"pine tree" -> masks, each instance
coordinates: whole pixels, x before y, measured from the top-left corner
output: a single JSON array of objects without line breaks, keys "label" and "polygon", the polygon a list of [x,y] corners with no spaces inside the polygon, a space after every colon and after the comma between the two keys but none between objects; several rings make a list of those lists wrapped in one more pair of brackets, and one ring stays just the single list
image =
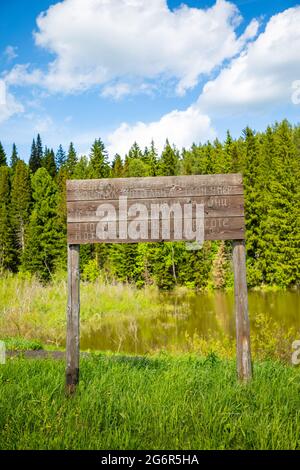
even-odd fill
[{"label": "pine tree", "polygon": [[45,148],[44,154],[42,162],[42,167],[46,169],[52,178],[55,178],[57,171],[56,169],[55,156],[53,149],[51,149],[51,150],[46,147]]},{"label": "pine tree", "polygon": [[74,174],[75,168],[78,162],[78,158],[73,143],[71,142],[69,147],[66,161],[66,165],[69,176],[70,177]]},{"label": "pine tree", "polygon": [[29,161],[29,167],[32,173],[34,174],[42,165],[42,160],[40,156],[40,149],[37,148],[37,145],[34,139],[33,140],[33,141],[31,149],[31,153]]},{"label": "pine tree", "polygon": [[273,159],[273,163],[268,173],[271,197],[267,218],[267,224],[268,230],[266,239],[269,244],[268,255],[269,262],[266,268],[266,278],[268,283],[284,287],[288,287],[296,284],[299,273],[299,264],[300,258],[299,254],[300,238],[299,234],[300,212],[300,202],[299,179],[300,175],[299,164],[299,159],[293,137],[293,131],[288,121],[284,121],[274,128],[275,152]]},{"label": "pine tree", "polygon": [[58,152],[57,150],[56,157],[56,164],[57,170],[59,170],[65,166],[66,162],[66,155],[64,150],[63,149],[62,145],[59,145]]},{"label": "pine tree", "polygon": [[88,178],[88,172],[89,172],[88,168],[89,164],[88,160],[86,156],[81,156],[78,162],[75,167],[74,171],[73,172],[73,178],[76,179],[84,179]]},{"label": "pine tree", "polygon": [[62,236],[57,213],[58,194],[56,185],[45,168],[40,168],[35,174],[32,179],[32,187],[34,204],[29,223],[27,244],[22,259],[23,269],[35,274],[42,280],[48,280],[51,276],[55,269],[56,264],[61,255],[64,241]]},{"label": "pine tree", "polygon": [[6,154],[3,147],[1,141],[0,143],[0,167],[3,166],[7,166],[7,161]]},{"label": "pine tree", "polygon": [[128,177],[128,171],[130,160],[130,159],[127,154],[125,157],[125,159],[123,167],[123,175],[124,177]]},{"label": "pine tree", "polygon": [[108,157],[107,152],[103,143],[100,139],[96,139],[91,149],[89,165],[89,178],[93,179],[102,178],[108,178],[110,175],[110,167],[108,161]]},{"label": "pine tree", "polygon": [[159,162],[159,174],[162,176],[173,176],[178,174],[179,170],[179,156],[178,151],[174,148],[171,147],[168,140],[167,141],[161,157],[161,158]]},{"label": "pine tree", "polygon": [[259,285],[263,280],[263,274],[261,271],[257,262],[259,253],[258,241],[261,235],[262,211],[260,184],[260,171],[261,155],[257,137],[256,137],[254,132],[248,127],[244,131],[246,152],[244,166],[245,201],[246,223],[247,238],[248,270],[248,281],[250,285]]},{"label": "pine tree", "polygon": [[11,207],[12,225],[16,242],[16,245],[20,254],[24,252],[26,241],[27,229],[29,221],[31,201],[31,186],[29,169],[23,160],[19,160],[16,166],[12,181],[11,196]]},{"label": "pine tree", "polygon": [[11,224],[10,205],[10,169],[6,166],[2,166],[0,169],[0,273],[6,270],[13,271],[16,269],[16,256],[14,243],[13,232]]},{"label": "pine tree", "polygon": [[180,173],[184,175],[192,175],[194,171],[194,158],[193,152],[185,150],[184,148],[182,155],[181,169]]},{"label": "pine tree", "polygon": [[41,138],[39,133],[37,136],[36,144],[36,148],[37,156],[39,162],[42,162],[43,158],[43,148]]},{"label": "pine tree", "polygon": [[136,142],[135,141],[128,153],[128,157],[131,159],[138,159],[143,158],[143,154],[140,148]]},{"label": "pine tree", "polygon": [[219,140],[220,139],[215,139],[212,151],[209,173],[214,174],[218,174],[225,173],[229,172],[229,169],[226,165],[226,159],[224,153],[223,146]]},{"label": "pine tree", "polygon": [[152,140],[150,149],[146,148],[143,157],[143,161],[148,165],[149,169],[149,176],[155,176],[157,175],[158,167],[158,155],[156,150],[155,147],[154,141]]},{"label": "pine tree", "polygon": [[233,160],[234,148],[234,143],[230,133],[228,129],[226,139],[224,146],[224,153],[223,164],[221,168],[221,173],[228,173],[232,171]]},{"label": "pine tree", "polygon": [[119,154],[116,154],[112,163],[112,169],[111,173],[113,178],[119,178],[123,176],[123,165],[121,157]]},{"label": "pine tree", "polygon": [[149,165],[146,164],[142,159],[132,158],[131,157],[128,164],[126,177],[142,177],[149,176],[150,170]]},{"label": "pine tree", "polygon": [[18,155],[17,147],[16,147],[15,143],[13,143],[12,152],[11,158],[10,165],[13,171],[15,171],[16,166],[18,162],[20,159]]}]

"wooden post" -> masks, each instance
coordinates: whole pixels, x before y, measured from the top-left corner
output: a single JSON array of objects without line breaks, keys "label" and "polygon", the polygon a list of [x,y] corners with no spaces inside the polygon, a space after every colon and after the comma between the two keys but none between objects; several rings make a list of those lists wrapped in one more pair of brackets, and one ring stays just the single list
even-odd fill
[{"label": "wooden post", "polygon": [[79,356],[80,352],[79,347],[80,312],[80,284],[79,261],[79,255],[80,245],[76,245],[68,244],[68,295],[67,318],[66,358],[66,387],[69,394],[74,393],[79,380]]},{"label": "wooden post", "polygon": [[245,240],[233,240],[233,258],[234,280],[235,304],[236,326],[237,356],[237,371],[239,379],[245,382],[249,381],[252,377],[251,351],[250,344],[250,328],[248,312],[248,299],[246,275],[246,265]]}]

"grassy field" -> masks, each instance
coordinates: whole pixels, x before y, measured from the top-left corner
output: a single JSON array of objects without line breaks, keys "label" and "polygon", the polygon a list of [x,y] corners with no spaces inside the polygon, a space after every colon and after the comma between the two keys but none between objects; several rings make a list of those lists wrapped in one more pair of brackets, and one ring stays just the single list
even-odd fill
[{"label": "grassy field", "polygon": [[[180,346],[160,354],[150,348],[147,355],[140,358],[108,353],[94,354],[82,357],[80,386],[75,396],[67,397],[64,390],[65,365],[63,360],[42,359],[8,358],[6,365],[0,365],[0,449],[150,449],[161,450],[176,449],[300,449],[300,368],[290,366],[292,341],[300,336],[294,329],[286,330],[266,316],[258,315],[251,335],[254,364],[254,379],[247,387],[236,382],[235,343],[228,338],[202,337],[196,333],[185,338],[184,349]],[[5,340],[7,350],[19,351],[63,348],[65,331],[66,283],[64,278],[57,278],[44,286],[34,279],[20,275],[0,278],[0,340]],[[81,334],[100,326],[122,331],[124,324],[142,320],[152,323],[161,311],[162,299],[158,290],[150,287],[140,290],[128,285],[106,285],[100,282],[81,284]],[[174,307],[165,302],[166,322],[174,320]],[[185,306],[179,307],[177,314],[183,315]]]},{"label": "grassy field", "polygon": [[177,449],[300,449],[300,368],[286,366],[276,361],[257,362],[254,367],[255,379],[247,387],[236,382],[235,361],[220,361],[213,355],[203,359],[193,356],[183,356],[177,357],[164,355],[142,358],[102,355],[95,355],[81,360],[81,382],[76,395],[70,398],[64,395],[64,365],[62,361],[42,360],[9,359],[6,365],[0,366],[0,449],[7,449]]}]

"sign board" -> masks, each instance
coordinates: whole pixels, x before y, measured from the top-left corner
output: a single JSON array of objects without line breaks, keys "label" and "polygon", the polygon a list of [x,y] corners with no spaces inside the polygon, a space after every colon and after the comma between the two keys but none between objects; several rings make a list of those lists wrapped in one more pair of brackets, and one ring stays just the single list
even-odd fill
[{"label": "sign board", "polygon": [[80,244],[101,243],[127,243],[173,241],[197,241],[201,248],[203,240],[233,240],[233,265],[235,284],[235,301],[238,375],[241,380],[249,380],[252,375],[246,275],[244,201],[242,176],[238,174],[226,174],[222,175],[205,175],[85,180],[67,180],[67,199],[68,282],[67,338],[66,345],[67,362],[66,381],[69,393],[74,391],[79,379],[79,333],[80,295],[79,248]]},{"label": "sign board", "polygon": [[203,240],[229,240],[245,238],[244,210],[244,201],[242,179],[240,174],[228,174],[226,175],[204,175],[169,177],[158,177],[67,181],[67,212],[68,244],[106,243],[125,243],[191,240],[196,237],[196,228],[197,218],[201,217],[201,208],[203,212]]}]

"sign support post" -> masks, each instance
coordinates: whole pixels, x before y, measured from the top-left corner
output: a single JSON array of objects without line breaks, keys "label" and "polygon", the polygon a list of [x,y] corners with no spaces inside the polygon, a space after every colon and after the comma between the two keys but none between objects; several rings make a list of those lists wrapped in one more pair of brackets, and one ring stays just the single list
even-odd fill
[{"label": "sign support post", "polygon": [[239,379],[244,382],[249,381],[252,377],[251,353],[250,344],[250,328],[248,312],[248,298],[246,276],[246,263],[245,240],[233,240],[233,259],[234,281],[235,310],[236,324],[236,337],[237,359],[237,371]]},{"label": "sign support post", "polygon": [[66,357],[66,362],[67,366],[66,371],[66,387],[68,393],[73,393],[79,381],[79,375],[80,335],[80,283],[79,260],[80,245],[68,244],[68,296],[67,319]]}]

